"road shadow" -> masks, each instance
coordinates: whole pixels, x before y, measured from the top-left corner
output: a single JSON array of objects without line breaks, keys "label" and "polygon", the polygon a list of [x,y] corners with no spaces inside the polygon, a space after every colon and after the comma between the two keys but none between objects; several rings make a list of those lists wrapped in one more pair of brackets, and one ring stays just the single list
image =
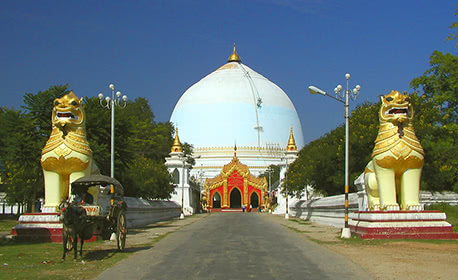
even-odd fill
[{"label": "road shadow", "polygon": [[137,246],[139,247],[132,246],[134,247],[129,247],[124,250],[125,251],[120,251],[116,249],[92,249],[89,251],[84,255],[84,260],[89,261],[97,261],[104,260],[112,258],[115,254],[131,253],[135,253],[141,251],[147,250],[152,248],[154,246]]},{"label": "road shadow", "polygon": [[179,227],[178,225],[170,224],[164,224],[160,225],[151,225],[147,226],[144,228],[143,229],[161,228],[174,228]]},{"label": "road shadow", "polygon": [[143,228],[133,229],[129,229],[128,231],[128,235],[135,235],[147,233],[151,230],[153,229],[168,228],[172,229],[175,228],[180,228],[180,226],[174,225],[155,225],[153,226],[148,226]]}]

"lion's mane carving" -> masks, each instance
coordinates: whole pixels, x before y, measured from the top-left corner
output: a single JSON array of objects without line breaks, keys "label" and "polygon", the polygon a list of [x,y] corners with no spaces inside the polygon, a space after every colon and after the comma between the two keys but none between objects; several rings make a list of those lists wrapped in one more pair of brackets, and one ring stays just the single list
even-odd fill
[{"label": "lion's mane carving", "polygon": [[414,112],[408,95],[401,94],[397,91],[392,91],[388,94],[381,97],[382,103],[379,113],[379,117],[380,123],[378,135],[375,141],[375,146],[372,155],[372,159],[366,167],[364,174],[366,191],[368,195],[369,210],[385,210],[389,211],[404,210],[421,210],[421,206],[419,202],[419,192],[421,172],[424,159],[424,151],[419,141],[416,136],[412,123]]},{"label": "lion's mane carving", "polygon": [[[82,106],[82,99],[79,99],[72,91],[62,97],[54,99],[52,115],[52,129],[50,137],[42,150],[41,163],[44,175],[45,191],[45,208],[55,209],[61,203],[62,199],[68,199],[70,192],[70,183],[78,178],[98,172],[97,167],[93,164],[92,151],[86,138],[85,121],[85,113]],[[98,195],[97,190],[89,190],[94,197],[95,201]]]}]

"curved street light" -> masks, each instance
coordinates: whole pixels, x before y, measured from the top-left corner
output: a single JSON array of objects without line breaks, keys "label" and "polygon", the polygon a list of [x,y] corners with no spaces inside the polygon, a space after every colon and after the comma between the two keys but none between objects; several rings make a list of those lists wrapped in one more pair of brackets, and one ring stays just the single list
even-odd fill
[{"label": "curved street light", "polygon": [[326,92],[314,86],[308,86],[310,94],[319,94],[327,96],[344,104],[345,110],[345,222],[344,227],[342,230],[341,238],[351,238],[351,232],[348,225],[348,209],[349,203],[348,199],[349,189],[349,100],[350,96],[354,101],[360,92],[361,86],[357,84],[353,90],[349,90],[349,80],[351,76],[349,73],[345,74],[346,84],[346,90],[342,92],[342,85],[338,84],[334,90],[336,96],[335,97],[326,93]]},{"label": "curved street light", "polygon": [[98,94],[99,101],[101,106],[109,110],[111,109],[111,160],[110,158],[111,166],[111,172],[110,176],[114,179],[114,156],[115,134],[115,111],[114,107],[117,106],[121,108],[125,108],[127,104],[128,99],[126,95],[120,96],[122,95],[120,91],[115,92],[115,87],[112,83],[108,86],[111,91],[111,97],[107,96],[104,99],[104,95],[101,93]]}]

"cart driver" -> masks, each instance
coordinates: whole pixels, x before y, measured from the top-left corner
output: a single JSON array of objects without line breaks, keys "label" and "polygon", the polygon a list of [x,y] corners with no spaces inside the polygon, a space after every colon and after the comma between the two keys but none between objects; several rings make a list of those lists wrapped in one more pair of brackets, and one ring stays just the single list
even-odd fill
[{"label": "cart driver", "polygon": [[85,189],[84,189],[80,192],[76,192],[76,194],[74,200],[76,203],[81,204],[93,204],[93,196],[89,193],[87,188]]}]

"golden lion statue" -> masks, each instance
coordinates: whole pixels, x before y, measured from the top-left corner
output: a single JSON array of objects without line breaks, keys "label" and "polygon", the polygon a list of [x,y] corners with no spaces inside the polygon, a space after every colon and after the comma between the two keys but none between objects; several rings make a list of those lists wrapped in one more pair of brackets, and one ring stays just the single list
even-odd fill
[{"label": "golden lion statue", "polygon": [[400,209],[399,204],[402,210],[411,210],[418,211],[422,210],[419,199],[420,178],[424,160],[424,151],[419,141],[416,136],[412,123],[414,112],[408,95],[401,94],[397,91],[392,91],[388,94],[381,97],[382,103],[379,113],[379,117],[380,123],[378,135],[375,141],[375,146],[372,155],[372,159],[366,167],[364,172],[365,186],[368,197],[369,210],[379,210],[396,211]]},{"label": "golden lion statue", "polygon": [[[72,91],[62,97],[54,99],[52,115],[52,131],[50,137],[42,151],[41,164],[44,173],[45,197],[44,211],[52,211],[56,209],[64,198],[64,200],[69,198],[71,191],[70,183],[81,177],[99,172],[96,166],[93,162],[92,151],[86,137],[85,120],[85,113],[82,106],[82,99],[79,99]],[[93,188],[88,190],[97,202],[98,193],[98,189]]]}]

